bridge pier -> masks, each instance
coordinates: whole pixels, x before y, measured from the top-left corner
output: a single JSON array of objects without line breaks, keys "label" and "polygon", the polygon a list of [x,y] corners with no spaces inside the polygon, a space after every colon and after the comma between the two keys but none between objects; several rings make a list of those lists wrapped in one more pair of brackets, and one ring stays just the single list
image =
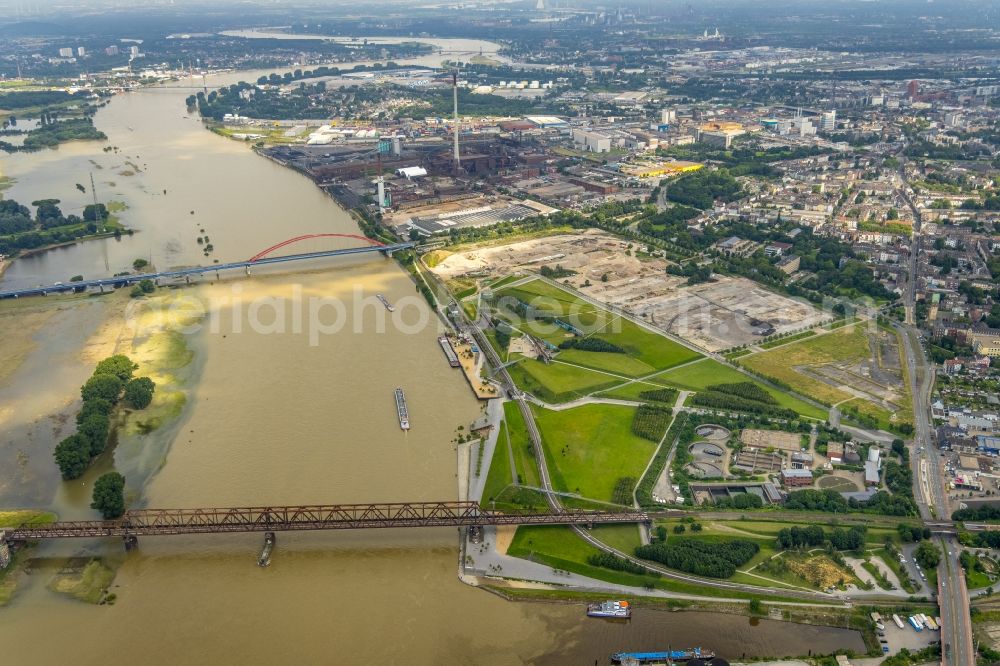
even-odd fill
[{"label": "bridge pier", "polygon": [[470,542],[477,545],[481,543],[483,534],[482,527],[477,525],[471,525],[468,529],[469,538]]},{"label": "bridge pier", "polygon": [[124,546],[127,553],[138,549],[138,538],[133,535],[126,535],[122,537]]}]

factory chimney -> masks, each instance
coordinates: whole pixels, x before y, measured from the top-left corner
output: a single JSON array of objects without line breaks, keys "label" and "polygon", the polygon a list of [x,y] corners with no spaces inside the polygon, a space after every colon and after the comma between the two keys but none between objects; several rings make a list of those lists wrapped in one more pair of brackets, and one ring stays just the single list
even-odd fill
[{"label": "factory chimney", "polygon": [[457,79],[457,70],[453,72],[453,134],[454,142],[453,157],[456,168],[460,167],[459,140],[459,127],[458,104]]}]

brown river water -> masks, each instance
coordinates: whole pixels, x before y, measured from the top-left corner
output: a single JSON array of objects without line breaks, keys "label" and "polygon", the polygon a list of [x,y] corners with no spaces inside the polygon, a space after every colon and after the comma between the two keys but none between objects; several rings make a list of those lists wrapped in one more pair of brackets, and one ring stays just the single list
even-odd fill
[{"label": "brown river water", "polygon": [[[9,605],[0,610],[0,640],[5,658],[24,664],[73,663],[604,664],[613,651],[702,645],[730,658],[864,648],[857,632],[708,613],[639,611],[628,625],[587,621],[580,606],[509,602],[458,582],[457,531],[455,529],[279,534],[273,564],[266,570],[255,566],[261,535],[191,536],[142,539],[139,550],[125,555],[119,542],[46,542],[30,554],[37,560]],[[185,337],[196,358],[184,371],[189,393],[181,416],[149,435],[122,438],[114,464],[126,474],[135,505],[178,507],[454,499],[457,493],[456,428],[474,421],[481,409],[463,380],[445,361],[435,342],[439,325],[396,263],[379,257],[349,259],[295,274],[274,274],[196,287],[183,292],[208,305],[201,329]],[[2,170],[17,182],[5,195],[22,201],[57,196],[71,212],[89,200],[74,187],[94,174],[100,196],[129,204],[123,220],[139,232],[120,241],[86,243],[15,263],[1,283],[4,288],[64,280],[72,274],[99,275],[127,268],[136,257],[148,257],[159,267],[207,262],[194,240],[205,229],[220,261],[241,259],[285,238],[311,232],[357,232],[348,215],[304,177],[252,154],[246,146],[208,133],[184,108],[185,89],[157,89],[117,96],[95,119],[121,153],[103,153],[101,143],[74,143],[54,151],[3,158]],[[77,389],[93,367],[81,351],[100,329],[109,306],[100,301],[58,311],[37,336],[37,347],[0,390],[0,507],[27,506],[55,509],[62,517],[89,517],[89,484],[110,458],[81,481],[60,483],[50,453],[67,426],[53,415],[74,413]],[[52,560],[80,554],[106,556],[122,562],[113,585],[115,605],[93,607],[48,590]],[[252,330],[249,303],[264,298],[282,300],[297,296],[339,299],[348,311],[345,330],[310,338],[308,322],[297,332],[292,311],[285,311],[283,332]],[[394,386],[406,388],[413,429],[400,432],[391,398]],[[400,305],[396,319],[380,326],[385,310],[370,301],[357,313],[354,306],[378,292]],[[258,76],[258,72],[212,79],[209,85]]]}]

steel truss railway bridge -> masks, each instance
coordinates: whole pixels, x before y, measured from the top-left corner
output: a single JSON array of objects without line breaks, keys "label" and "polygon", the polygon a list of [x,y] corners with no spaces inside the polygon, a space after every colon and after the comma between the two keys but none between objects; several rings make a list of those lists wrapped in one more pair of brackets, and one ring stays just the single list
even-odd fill
[{"label": "steel truss railway bridge", "polygon": [[496,525],[586,525],[650,522],[649,516],[643,512],[626,510],[618,511],[565,510],[553,512],[502,512],[482,508],[477,502],[455,501],[329,505],[172,509],[140,509],[127,511],[121,518],[112,520],[64,521],[42,524],[24,524],[6,531],[2,538],[8,542],[20,542],[39,539],[121,537],[129,547],[136,544],[138,537],[192,534],[216,534],[231,533],[457,526],[473,528]]}]

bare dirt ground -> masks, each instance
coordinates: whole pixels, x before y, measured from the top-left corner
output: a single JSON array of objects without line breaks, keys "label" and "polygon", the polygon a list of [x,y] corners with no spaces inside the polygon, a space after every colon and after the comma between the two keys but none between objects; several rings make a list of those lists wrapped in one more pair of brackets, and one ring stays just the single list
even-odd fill
[{"label": "bare dirt ground", "polygon": [[617,306],[665,331],[683,338],[709,351],[717,351],[760,341],[752,331],[754,321],[767,321],[779,334],[812,327],[830,319],[828,315],[808,304],[769,291],[747,279],[719,276],[709,283],[687,286],[686,279],[665,273],[669,262],[662,258],[645,255],[644,247],[594,229],[575,234],[563,234],[502,245],[465,250],[450,254],[446,251],[435,251],[432,271],[445,280],[466,276],[489,278],[538,272],[543,265],[575,271],[574,275],[559,280],[602,302]]}]

